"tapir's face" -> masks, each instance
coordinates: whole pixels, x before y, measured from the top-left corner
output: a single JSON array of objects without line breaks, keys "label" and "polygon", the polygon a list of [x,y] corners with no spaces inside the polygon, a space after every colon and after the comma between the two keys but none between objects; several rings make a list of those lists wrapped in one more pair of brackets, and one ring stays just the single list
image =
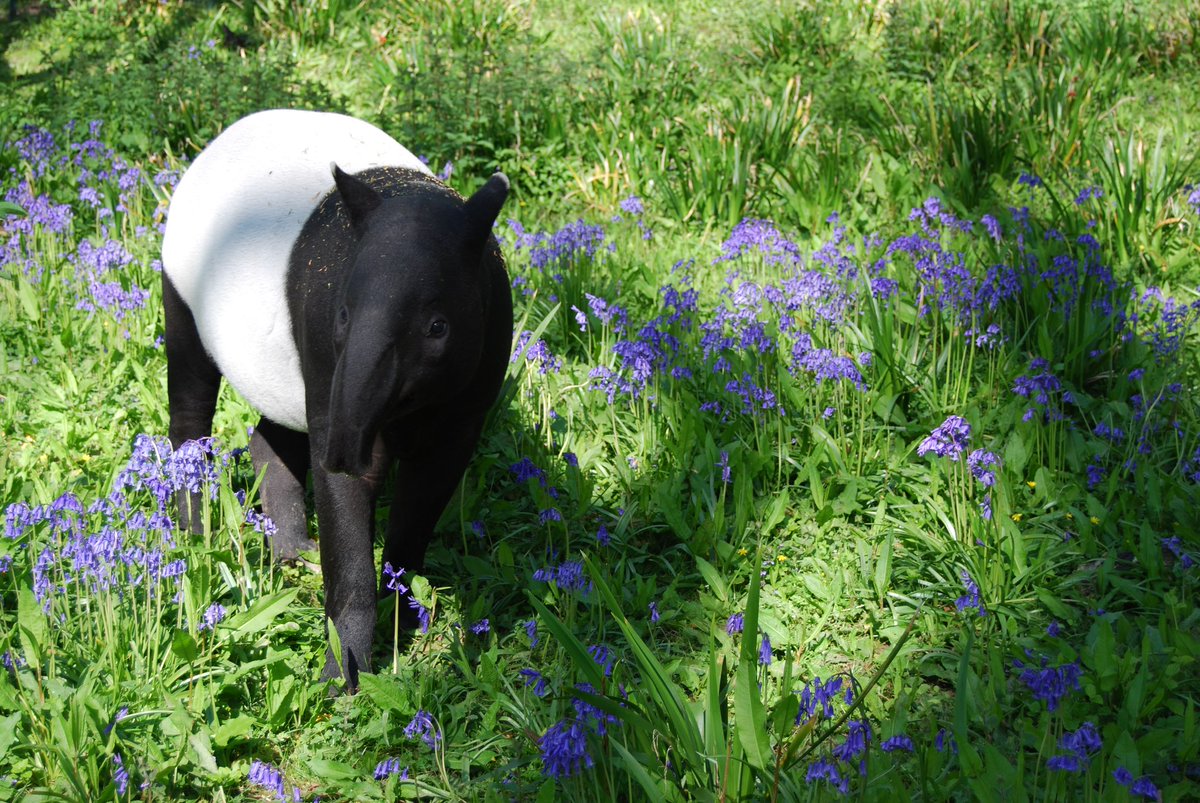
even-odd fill
[{"label": "tapir's face", "polygon": [[[493,180],[467,203],[444,194],[430,199],[406,197],[383,200],[365,215],[365,225],[355,224],[356,245],[354,262],[333,315],[331,334],[336,363],[331,392],[329,437],[325,465],[328,470],[363,475],[370,467],[373,443],[382,426],[418,411],[446,404],[465,391],[476,375],[483,347],[487,282],[482,264],[485,244],[508,183],[502,178]],[[501,193],[489,216],[470,207],[489,187]],[[358,189],[338,182],[344,197]]]}]

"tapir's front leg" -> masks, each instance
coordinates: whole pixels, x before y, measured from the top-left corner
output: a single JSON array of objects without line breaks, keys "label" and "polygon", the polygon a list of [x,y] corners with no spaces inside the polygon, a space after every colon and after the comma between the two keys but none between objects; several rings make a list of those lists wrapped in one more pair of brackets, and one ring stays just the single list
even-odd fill
[{"label": "tapir's front leg", "polygon": [[[413,574],[423,572],[425,554],[437,522],[454,493],[472,457],[482,428],[483,418],[481,413],[476,421],[466,418],[456,422],[457,430],[450,426],[427,427],[426,432],[438,434],[421,439],[419,446],[399,457],[396,462],[395,486],[387,533],[382,556],[384,562]],[[381,576],[381,589],[388,579]]]},{"label": "tapir's front leg", "polygon": [[357,691],[359,671],[370,672],[372,643],[376,621],[377,603],[373,554],[374,506],[387,458],[381,443],[377,442],[370,471],[363,477],[332,473],[325,470],[322,463],[326,440],[319,434],[310,437],[314,487],[318,521],[319,550],[322,566],[325,615],[335,626],[341,645],[343,666],[339,667],[332,651],[328,650],[322,677],[328,679],[344,676],[348,692]]}]

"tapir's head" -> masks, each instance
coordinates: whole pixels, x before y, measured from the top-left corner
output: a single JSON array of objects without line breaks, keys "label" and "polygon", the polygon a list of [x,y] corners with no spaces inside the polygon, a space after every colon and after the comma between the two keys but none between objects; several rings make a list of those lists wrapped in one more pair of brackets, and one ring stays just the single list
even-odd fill
[{"label": "tapir's head", "polygon": [[332,335],[336,364],[330,398],[330,430],[324,465],[327,470],[358,475],[368,472],[374,440],[384,423],[448,401],[463,393],[475,377],[483,349],[488,297],[491,292],[491,229],[509,190],[508,179],[499,172],[467,200],[427,178],[417,176],[386,197],[363,180],[333,167],[334,179],[354,237],[351,267],[333,312]]}]

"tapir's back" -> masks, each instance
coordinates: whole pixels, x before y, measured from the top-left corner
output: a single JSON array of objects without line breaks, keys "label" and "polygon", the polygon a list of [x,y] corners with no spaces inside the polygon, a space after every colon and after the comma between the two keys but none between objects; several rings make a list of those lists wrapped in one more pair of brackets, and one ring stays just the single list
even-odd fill
[{"label": "tapir's back", "polygon": [[306,430],[304,387],[285,294],[290,250],[308,217],[334,186],[329,164],[335,162],[349,174],[384,165],[427,170],[413,154],[374,126],[342,115],[294,110],[270,110],[246,117],[229,127],[200,154],[182,178],[171,201],[163,244],[163,268],[194,316],[201,339],[223,375],[256,409],[275,422],[302,431]]}]

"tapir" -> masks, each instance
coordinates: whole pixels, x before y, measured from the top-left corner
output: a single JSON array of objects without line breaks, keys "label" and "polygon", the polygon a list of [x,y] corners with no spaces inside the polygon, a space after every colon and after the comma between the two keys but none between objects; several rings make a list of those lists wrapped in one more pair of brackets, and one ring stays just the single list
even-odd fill
[{"label": "tapir", "polygon": [[[181,178],[170,202],[162,249],[170,440],[174,446],[210,434],[222,376],[261,414],[249,443],[254,470],[266,472],[260,490],[264,511],[277,525],[271,543],[274,558],[286,561],[317,545],[308,538],[305,493],[308,471],[312,473],[327,621],[333,621],[342,646],[342,666],[328,650],[323,677],[342,678],[353,691],[360,671],[370,671],[378,585],[373,553],[375,504],[381,484],[394,466],[394,490],[382,562],[419,573],[435,526],[465,470],[502,383],[511,347],[513,312],[509,280],[492,228],[510,188],[505,175],[496,172],[467,200],[437,180],[413,154],[382,131],[348,115],[271,109],[232,123],[199,154]],[[196,527],[196,499],[180,502],[179,525]]]}]

